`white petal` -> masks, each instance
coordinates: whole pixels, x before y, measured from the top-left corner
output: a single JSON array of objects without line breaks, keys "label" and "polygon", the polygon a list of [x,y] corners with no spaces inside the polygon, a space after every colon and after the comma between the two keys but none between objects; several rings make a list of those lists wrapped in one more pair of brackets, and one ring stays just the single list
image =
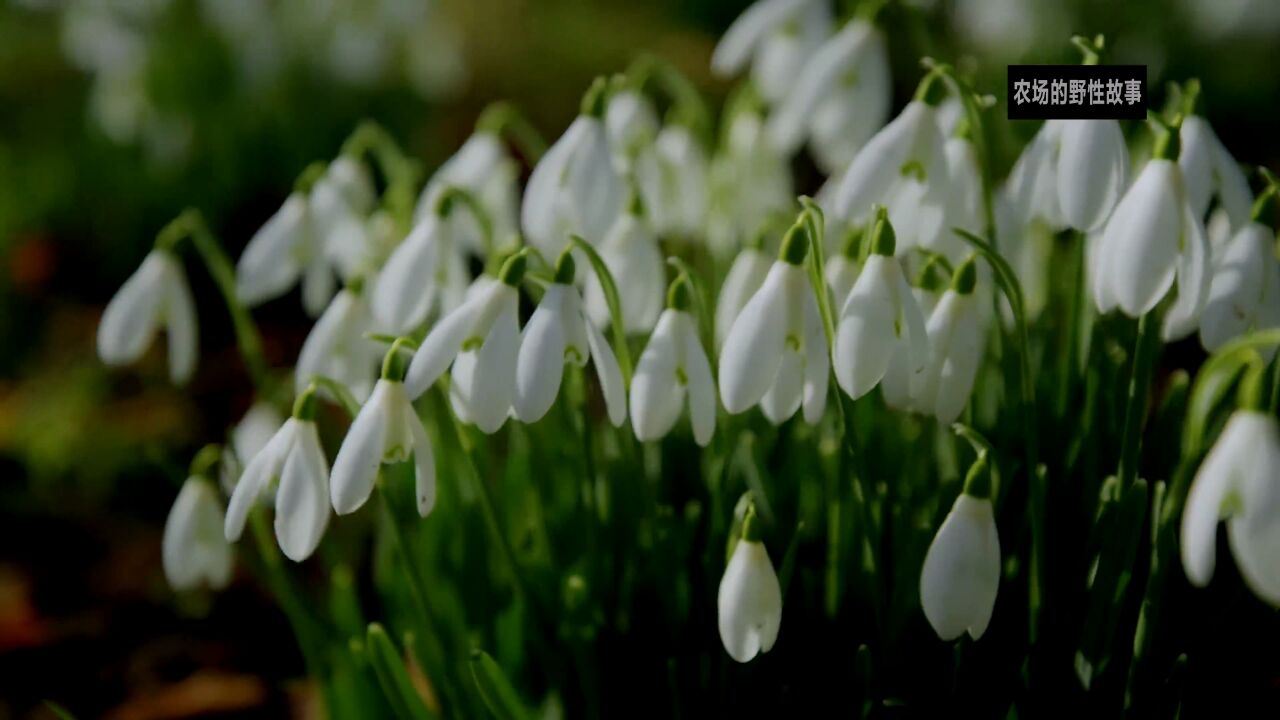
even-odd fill
[{"label": "white petal", "polygon": [[390,413],[401,409],[390,407],[393,381],[379,380],[372,393],[350,426],[333,464],[330,483],[331,500],[335,511],[340,515],[352,513],[368,500],[385,453]]},{"label": "white petal", "polygon": [[408,367],[404,381],[406,394],[411,398],[419,398],[440,376],[470,339],[483,340],[486,328],[479,328],[481,320],[491,313],[496,313],[500,299],[511,294],[502,292],[501,287],[512,289],[498,282],[464,301],[461,305],[438,322],[427,335],[415,353]]},{"label": "white petal", "polygon": [[1231,417],[1198,470],[1188,493],[1182,517],[1180,542],[1183,567],[1189,581],[1194,585],[1204,587],[1213,576],[1216,553],[1216,528],[1222,513],[1224,501],[1230,493],[1239,491],[1239,473],[1243,461],[1254,451],[1254,440],[1258,435],[1256,428],[1258,417],[1249,412],[1236,412]]},{"label": "white petal", "polygon": [[1180,130],[1180,149],[1178,162],[1183,174],[1189,203],[1197,217],[1203,218],[1209,207],[1213,193],[1213,176],[1214,134],[1207,121],[1201,117],[1193,115],[1184,118]]},{"label": "white petal", "polygon": [[340,348],[351,334],[350,324],[357,318],[358,296],[345,289],[337,294],[313,326],[301,348],[295,368],[295,392],[301,393],[316,375],[326,375],[325,369],[334,355],[341,352]]},{"label": "white petal", "polygon": [[726,276],[719,295],[715,316],[715,324],[717,343],[722,347],[736,318],[743,308],[764,282],[772,266],[772,260],[761,251],[750,247],[744,249],[737,255]]},{"label": "white petal", "polygon": [[1197,326],[1210,289],[1211,276],[1208,240],[1201,221],[1193,215],[1189,205],[1182,202],[1181,233],[1178,239],[1178,254],[1176,263],[1177,297],[1165,316],[1162,329],[1162,337],[1166,342],[1189,335]]},{"label": "white petal", "polygon": [[820,313],[816,301],[809,292],[804,299],[804,357],[805,369],[803,405],[805,421],[812,425],[819,423],[826,406],[830,369],[830,352],[827,346],[825,333]]},{"label": "white petal", "polygon": [[854,222],[865,219],[875,203],[884,203],[886,191],[900,179],[903,166],[911,159],[917,143],[924,134],[921,129],[925,123],[931,124],[932,133],[938,133],[932,110],[922,102],[912,102],[899,115],[872,138],[853,160],[836,192],[834,201],[836,214],[847,221]]},{"label": "white petal", "polygon": [[805,377],[804,358],[790,347],[782,352],[782,360],[772,384],[760,400],[759,404],[764,415],[773,425],[780,425],[792,416],[800,407],[802,403]]},{"label": "white petal", "polygon": [[437,493],[435,468],[433,450],[422,423],[407,400],[401,406],[412,440],[412,451],[415,470],[415,495],[418,512],[421,517],[426,517],[434,507]]},{"label": "white petal", "polygon": [[466,392],[470,418],[483,432],[491,434],[500,429],[505,422],[511,409],[515,390],[515,381],[520,338],[517,316],[516,298],[513,293],[508,298],[479,350],[475,354],[476,363],[472,375],[472,385]]},{"label": "white petal", "polygon": [[920,598],[926,618],[942,640],[956,639],[967,630],[974,639],[980,638],[986,628],[993,610],[1000,578],[1000,554],[998,537],[990,501],[961,494],[940,528],[926,554],[921,575]]},{"label": "white petal", "polygon": [[565,176],[579,145],[585,140],[586,127],[576,120],[543,156],[531,173],[523,198],[521,213],[521,225],[529,241],[550,257],[554,257],[567,240],[563,235],[557,200],[562,193]]},{"label": "white petal", "polygon": [[602,335],[600,330],[582,314],[581,323],[585,328],[590,355],[593,362],[606,404],[606,409],[611,423],[616,427],[625,422],[627,414],[626,390],[618,362],[612,348]]},{"label": "white petal", "polygon": [[236,293],[242,302],[253,305],[281,295],[290,289],[300,276],[304,262],[308,259],[307,235],[310,231],[306,196],[300,193],[292,193],[281,207],[251,238],[237,263],[236,272]]},{"label": "white petal", "polygon": [[[1243,227],[1250,219],[1253,202],[1253,195],[1243,170],[1215,135],[1214,140],[1213,169],[1221,205],[1227,212],[1233,228]],[[1203,218],[1203,212],[1196,217]]]},{"label": "white petal", "polygon": [[1215,269],[1208,298],[1200,322],[1200,339],[1206,350],[1213,351],[1249,330],[1254,321],[1265,294],[1269,264],[1274,263],[1271,231],[1258,223],[1250,223],[1240,230],[1224,249]]},{"label": "white petal", "polygon": [[1240,573],[1251,590],[1262,599],[1274,606],[1280,606],[1280,523],[1274,518],[1251,520],[1236,516],[1228,521],[1229,541]]},{"label": "white petal", "polygon": [[169,265],[174,260],[164,251],[153,250],[146,257],[136,272],[127,279],[108,304],[101,319],[97,336],[97,351],[104,363],[115,366],[131,363],[139,359],[153,340],[160,321],[166,296],[165,288]]},{"label": "white petal", "polygon": [[416,225],[388,259],[374,285],[371,304],[374,315],[387,330],[394,333],[410,332],[426,321],[434,298],[435,271],[440,250],[442,224],[437,216],[431,215]]},{"label": "white petal", "polygon": [[1099,228],[1106,220],[1123,191],[1129,162],[1123,134],[1116,120],[1064,120],[1061,133],[1057,185],[1060,209],[1064,220],[1076,229],[1086,232]]},{"label": "white petal", "polygon": [[779,151],[788,155],[795,152],[803,141],[811,117],[820,102],[840,80],[840,75],[855,67],[859,55],[874,33],[873,27],[862,21],[853,21],[824,44],[805,65],[784,100],[770,118],[767,130],[770,140]]},{"label": "white petal", "polygon": [[231,444],[237,459],[244,464],[251,462],[272,439],[285,421],[274,407],[268,403],[260,401],[252,405],[231,432]]},{"label": "white petal", "polygon": [[623,185],[615,170],[604,126],[598,119],[581,116],[574,122],[584,124],[583,138],[570,161],[566,178],[569,203],[576,221],[575,230],[592,244],[599,244],[617,218],[622,214],[625,197]]},{"label": "white petal", "polygon": [[870,391],[884,376],[899,334],[896,325],[899,313],[895,303],[895,296],[898,270],[894,259],[878,255],[870,255],[841,311],[836,331],[833,359],[836,376],[839,386],[855,400]]},{"label": "white petal", "polygon": [[857,279],[860,272],[859,264],[854,260],[846,257],[842,254],[837,254],[826,263],[825,270],[826,280],[834,298],[832,307],[837,308],[842,308]]},{"label": "white petal", "polygon": [[296,438],[280,473],[280,485],[277,493],[274,526],[277,539],[283,553],[296,563],[305,560],[314,552],[324,534],[329,518],[329,467],[322,450],[314,422],[296,421]]},{"label": "white petal", "polygon": [[781,590],[777,576],[763,544],[741,540],[736,546],[723,575],[718,592],[718,626],[721,639],[728,654],[737,662],[748,662],[759,652],[766,652],[772,648],[780,627],[782,608]]},{"label": "white petal", "polygon": [[[959,417],[970,397],[982,355],[983,337],[978,315],[975,294],[960,296],[948,291],[931,317],[929,325],[930,350],[937,363],[936,393],[925,392],[925,397],[934,397],[931,410],[941,424],[950,425]],[[933,319],[944,312],[952,318],[945,329],[938,328],[939,336],[935,341],[935,325]],[[949,304],[949,310],[942,309]],[[940,335],[946,333],[945,339]]]},{"label": "white petal", "polygon": [[198,354],[198,335],[194,301],[182,267],[175,257],[169,256],[166,269],[164,311],[167,335],[170,380],[177,385],[185,384],[193,374]]},{"label": "white petal", "polygon": [[517,418],[526,423],[535,422],[543,417],[550,408],[558,394],[566,358],[566,324],[577,320],[567,316],[566,307],[567,295],[577,290],[565,285],[555,284],[548,287],[541,301],[523,330],[517,364],[514,407]]},{"label": "white petal", "polygon": [[714,74],[723,77],[735,74],[744,69],[761,41],[811,0],[761,0],[751,6],[731,24],[719,41],[713,53],[711,65]]},{"label": "white petal", "polygon": [[1177,166],[1166,160],[1151,160],[1146,166],[1120,202],[1104,230],[1105,263],[1099,265],[1103,273],[1109,275],[1110,291],[1123,311],[1131,317],[1138,317],[1149,311],[1164,297],[1174,280],[1179,238],[1182,230],[1181,194],[1177,185]]},{"label": "white petal", "polygon": [[680,345],[688,340],[677,336],[685,330],[680,320],[683,313],[670,309],[663,312],[637,364],[630,388],[630,402],[632,426],[637,438],[644,442],[660,439],[668,433],[678,418],[685,393],[677,378],[677,370],[684,366],[684,358],[680,356]]},{"label": "white petal", "polygon": [[309,316],[316,317],[323,311],[334,295],[336,284],[334,274],[323,257],[316,257],[307,265],[303,279],[302,292],[303,307]]},{"label": "white petal", "polygon": [[296,438],[298,421],[290,417],[280,428],[261,451],[248,461],[244,471],[232,493],[226,514],[223,531],[226,539],[230,541],[238,540],[243,531],[248,515],[272,481],[280,476],[283,466]]},{"label": "white petal", "polygon": [[804,270],[781,261],[776,261],[761,287],[751,298],[733,323],[720,354],[719,383],[722,401],[729,413],[739,413],[758,403],[773,384],[782,363],[786,339],[786,319],[787,311],[786,290],[788,277]]},{"label": "white petal", "polygon": [[230,547],[220,531],[223,521],[221,505],[212,484],[205,479],[192,477],[185,482],[167,518],[162,539],[162,565],[170,587],[178,591],[192,589],[203,583],[214,589],[221,589],[229,582],[232,568],[232,555]]},{"label": "white petal", "polygon": [[715,429],[716,419],[716,389],[708,358],[700,340],[696,322],[692,316],[683,313],[682,323],[684,327],[684,366],[688,379],[687,392],[691,422],[696,442],[701,446],[709,444]]}]

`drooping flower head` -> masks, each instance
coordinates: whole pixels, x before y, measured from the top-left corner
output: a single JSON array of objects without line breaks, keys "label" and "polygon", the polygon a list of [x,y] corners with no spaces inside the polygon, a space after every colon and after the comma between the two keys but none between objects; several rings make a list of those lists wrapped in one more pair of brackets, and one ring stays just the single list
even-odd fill
[{"label": "drooping flower head", "polygon": [[[662,309],[664,282],[664,264],[661,251],[646,214],[646,207],[638,191],[633,191],[629,207],[614,223],[599,246],[598,252],[615,279],[621,307],[624,330],[629,333],[645,332],[652,329]],[[588,315],[597,326],[604,327],[610,322],[609,311],[603,287],[595,273],[587,277],[583,295]]]},{"label": "drooping flower head", "polygon": [[363,282],[357,279],[337,294],[313,327],[303,344],[295,368],[295,392],[302,393],[316,377],[321,376],[336,380],[348,389],[357,400],[363,401],[369,394],[376,379],[380,352],[376,343],[365,336],[374,327],[373,317],[365,296]]},{"label": "drooping flower head", "polygon": [[[1235,233],[1216,259],[1207,300],[1199,324],[1199,337],[1206,350],[1213,351],[1233,339],[1251,331],[1280,327],[1280,261],[1276,256],[1276,231],[1265,223],[1265,218],[1274,218],[1277,189],[1270,186],[1259,198],[1252,213],[1252,219]],[[1275,349],[1270,347],[1264,351],[1264,359],[1269,361]]]},{"label": "drooping flower head", "polygon": [[215,590],[224,588],[230,581],[233,564],[233,555],[229,544],[222,534],[223,516],[222,503],[214,482],[204,475],[192,475],[184,483],[166,520],[162,540],[162,564],[167,581],[174,591],[192,590],[203,585]]},{"label": "drooping flower head", "polygon": [[465,190],[478,203],[490,226],[486,229],[483,222],[472,212],[449,213],[447,223],[458,248],[475,255],[484,256],[517,231],[519,195],[517,163],[507,150],[499,134],[503,106],[493,106],[482,114],[475,131],[451,157],[443,163],[423,189],[414,212],[415,223],[421,222],[435,212],[449,188]]},{"label": "drooping flower head", "polygon": [[166,330],[170,378],[177,385],[185,384],[194,372],[198,341],[194,301],[179,259],[171,250],[156,248],[148,254],[139,268],[124,284],[107,305],[98,328],[97,339],[98,355],[106,365],[120,366],[136,362],[152,343],[158,330],[162,327]]},{"label": "drooping flower head", "polygon": [[720,637],[727,653],[736,661],[742,663],[748,662],[758,654],[771,650],[779,633],[782,611],[782,595],[777,575],[762,541],[762,527],[753,504],[748,509],[742,524],[742,534],[736,545],[728,562],[718,590],[718,625]]},{"label": "drooping flower head", "polygon": [[692,292],[688,279],[682,275],[671,284],[667,298],[667,309],[663,312],[651,337],[639,360],[630,390],[630,401],[632,425],[637,438],[642,441],[659,440],[671,430],[687,402],[695,440],[701,447],[708,444],[714,431],[716,415],[716,390],[709,362],[698,333],[697,320],[691,312]]},{"label": "drooping flower head", "polygon": [[752,79],[764,98],[771,103],[780,101],[807,61],[831,32],[831,11],[826,0],[761,0],[751,6],[731,24],[715,48],[711,62],[713,74],[726,77],[739,73],[750,63]]},{"label": "drooping flower head", "polygon": [[392,333],[407,333],[421,327],[438,302],[446,312],[456,306],[465,290],[468,277],[463,255],[455,241],[452,216],[471,213],[447,191],[440,195],[434,211],[418,222],[392,253],[375,280],[371,300],[372,312],[381,328]]}]

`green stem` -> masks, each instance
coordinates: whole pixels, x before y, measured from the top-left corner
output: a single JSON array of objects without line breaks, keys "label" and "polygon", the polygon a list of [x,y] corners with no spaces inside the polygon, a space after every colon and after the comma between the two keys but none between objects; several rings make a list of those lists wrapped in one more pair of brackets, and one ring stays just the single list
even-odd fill
[{"label": "green stem", "polygon": [[1122,492],[1133,484],[1137,477],[1141,440],[1141,431],[1147,409],[1155,349],[1158,338],[1159,322],[1152,311],[1138,319],[1130,379],[1121,442],[1121,454],[1117,476]]},{"label": "green stem", "polygon": [[412,221],[419,170],[418,164],[406,156],[390,134],[375,121],[367,120],[360,123],[343,145],[342,154],[358,157],[368,153],[375,159],[387,180],[387,188],[383,202],[391,212],[401,232],[406,234]]},{"label": "green stem", "polygon": [[260,510],[250,514],[249,524],[257,552],[262,576],[282,609],[298,642],[308,674],[323,681],[326,676],[324,669],[327,652],[324,626],[309,612],[307,604],[285,566],[271,530],[266,523],[264,513]]},{"label": "green stem", "polygon": [[499,136],[507,136],[524,156],[530,165],[536,165],[549,147],[541,134],[513,104],[503,101],[490,104],[483,112],[475,125],[478,131],[491,132]]},{"label": "green stem", "polygon": [[489,214],[475,194],[464,188],[458,186],[450,185],[443,190],[437,205],[441,210],[442,215],[447,215],[451,210],[452,203],[456,201],[461,203],[473,217],[480,228],[482,237],[482,244],[486,257],[491,255],[495,248],[495,243],[493,223]]}]

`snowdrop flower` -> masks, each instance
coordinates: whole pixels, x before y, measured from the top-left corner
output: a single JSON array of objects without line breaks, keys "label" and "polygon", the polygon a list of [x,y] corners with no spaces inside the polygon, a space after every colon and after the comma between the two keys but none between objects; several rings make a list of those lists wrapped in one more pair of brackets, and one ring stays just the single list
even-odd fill
[{"label": "snowdrop flower", "polygon": [[1085,233],[1099,230],[1109,217],[1126,188],[1129,159],[1122,131],[1116,120],[1049,120],[1044,125],[1016,163],[1007,185],[1013,192],[1012,201],[1021,226],[1039,219],[1055,230],[1070,227]]},{"label": "snowdrop flower", "polygon": [[782,595],[777,575],[762,541],[762,528],[752,505],[743,520],[741,539],[737,542],[727,565],[718,590],[718,626],[720,637],[727,653],[737,662],[744,663],[754,658],[757,654],[771,650],[779,633],[782,611]]},{"label": "snowdrop flower", "polygon": [[699,338],[696,318],[690,313],[692,298],[688,279],[682,275],[673,282],[668,293],[667,308],[662,314],[637,365],[630,391],[631,420],[636,436],[641,441],[658,440],[667,434],[675,424],[687,399],[695,441],[704,448],[710,441],[715,428],[716,408],[715,386],[709,362]]},{"label": "snowdrop flower", "polygon": [[603,122],[606,86],[603,80],[597,80],[584,98],[582,112],[537,164],[530,177],[523,199],[521,222],[528,240],[546,255],[556,252],[566,235],[575,234],[594,244],[600,241],[623,209],[624,189],[616,171]]},{"label": "snowdrop flower", "polygon": [[1062,126],[1058,120],[1049,120],[1040,129],[1024,149],[1014,165],[1004,186],[1004,193],[1007,197],[1011,223],[1020,230],[1038,221],[1046,225],[1054,232],[1066,226],[1060,207],[1057,192],[1057,157]]},{"label": "snowdrop flower", "polygon": [[903,253],[920,244],[922,238],[933,238],[941,231],[947,198],[948,167],[944,149],[944,140],[940,132],[934,109],[943,91],[942,78],[931,73],[921,84],[915,99],[891,122],[877,133],[856,155],[844,175],[834,200],[836,214],[846,222],[855,223],[867,221],[875,204],[885,206],[900,240],[898,250]]},{"label": "snowdrop flower", "polygon": [[379,327],[392,333],[408,333],[420,327],[427,319],[438,301],[446,311],[455,307],[464,290],[468,278],[464,260],[455,243],[450,220],[458,206],[446,193],[441,198],[434,212],[418,222],[401,244],[396,247],[375,280],[371,301],[372,313]]},{"label": "snowdrop flower", "polygon": [[767,133],[774,146],[787,155],[792,154],[808,137],[816,160],[825,173],[832,174],[846,168],[861,147],[886,121],[893,92],[883,34],[868,22],[858,19],[850,22],[838,33],[826,41],[804,66],[800,73],[789,81],[790,89],[769,120]]},{"label": "snowdrop flower", "polygon": [[983,352],[983,331],[975,288],[978,271],[971,256],[957,268],[950,288],[944,293],[929,317],[927,330],[930,359],[923,373],[917,398],[917,405],[921,411],[933,414],[942,425],[949,425],[957,419],[969,400]]},{"label": "snowdrop flower", "polygon": [[715,332],[718,347],[722,347],[734,322],[743,309],[763,284],[773,264],[769,256],[764,253],[759,244],[755,243],[747,246],[740,251],[734,260],[724,280],[716,306],[715,321]]},{"label": "snowdrop flower", "polygon": [[905,358],[912,373],[910,383],[916,386],[929,359],[929,348],[924,319],[908,285],[899,262],[895,257],[895,232],[882,208],[870,238],[871,251],[853,288],[844,303],[837,324],[833,357],[836,378],[841,388],[855,400],[877,385],[885,375],[897,348],[905,347]]},{"label": "snowdrop flower", "polygon": [[234,543],[241,536],[249,514],[262,496],[276,483],[274,529],[282,552],[297,563],[309,557],[317,547],[329,522],[329,465],[322,449],[314,419],[317,400],[315,386],[310,386],[298,397],[292,417],[284,423],[267,444],[247,465],[231,496],[223,527],[226,540]]},{"label": "snowdrop flower", "polygon": [[1196,219],[1204,219],[1211,202],[1216,197],[1229,216],[1231,229],[1236,230],[1248,223],[1253,199],[1245,174],[1205,119],[1195,114],[1183,119],[1180,131],[1181,152],[1177,160],[1183,174],[1189,203]]},{"label": "snowdrop flower", "polygon": [[947,641],[956,639],[966,632],[976,641],[983,635],[991,619],[1000,580],[1000,547],[990,494],[990,482],[984,454],[970,470],[964,489],[938,530],[926,554],[921,574],[920,597],[925,616],[940,639]]},{"label": "snowdrop flower", "polygon": [[825,408],[830,365],[827,346],[814,292],[804,267],[809,241],[802,224],[796,223],[784,238],[778,260],[774,262],[759,290],[755,292],[734,321],[724,342],[719,361],[719,390],[726,410],[736,415],[759,403],[767,419],[776,425],[788,419],[803,405],[805,422],[816,425]]},{"label": "snowdrop flower", "polygon": [[609,419],[614,426],[620,426],[626,419],[626,392],[622,375],[613,350],[594,323],[590,322],[583,309],[581,296],[574,284],[575,265],[571,252],[565,251],[558,258],[553,283],[548,286],[537,308],[528,322],[522,335],[517,361],[514,407],[516,417],[526,423],[535,422],[543,417],[550,408],[559,392],[565,365],[571,363],[582,368],[589,359],[593,361],[604,398]]},{"label": "snowdrop flower", "polygon": [[103,362],[111,366],[120,366],[136,362],[153,342],[158,329],[164,328],[168,337],[169,378],[176,384],[185,384],[194,372],[198,342],[194,301],[182,267],[176,255],[167,249],[155,248],[147,255],[138,269],[122,286],[105,308],[97,333],[97,352]]},{"label": "snowdrop flower", "polygon": [[478,202],[490,225],[490,236],[486,237],[482,222],[471,212],[451,213],[447,221],[450,226],[450,236],[455,238],[458,246],[475,255],[484,256],[492,249],[489,245],[500,243],[516,233],[519,195],[518,182],[519,167],[505,147],[496,128],[489,127],[494,121],[494,115],[487,112],[481,119],[474,134],[437,170],[420,195],[414,215],[415,223],[420,223],[429,217],[438,206],[447,190],[453,188],[465,190]]},{"label": "snowdrop flower", "polygon": [[1132,318],[1151,312],[1177,281],[1177,298],[1165,317],[1161,335],[1167,340],[1184,336],[1195,328],[1209,290],[1209,247],[1203,226],[1189,204],[1180,168],[1176,163],[1178,135],[1164,128],[1158,136],[1154,155],[1122,198],[1104,228],[1090,259],[1093,296],[1100,313],[1117,308]]},{"label": "snowdrop flower", "polygon": [[[910,343],[897,343],[892,352],[886,372],[879,383],[886,406],[900,411],[925,413],[929,410],[919,402],[923,394],[925,371],[921,372],[919,376],[914,372],[909,361]],[[911,286],[912,295],[924,318],[931,319],[945,291],[949,289],[951,281],[946,275],[941,261],[935,257],[929,257],[917,273]],[[928,320],[926,320],[926,336],[928,336]]]},{"label": "snowdrop flower", "polygon": [[609,98],[604,119],[606,134],[613,154],[615,165],[620,173],[625,174],[632,171],[635,166],[638,155],[652,147],[659,129],[659,125],[656,112],[651,101],[635,88],[623,88]]},{"label": "snowdrop flower", "polygon": [[830,32],[831,20],[830,8],[825,0],[761,0],[750,7],[730,25],[715,48],[711,62],[713,73],[721,78],[738,74],[751,62],[753,80],[765,99],[771,103],[781,100],[805,63]]},{"label": "snowdrop flower", "polygon": [[466,301],[436,324],[423,341],[410,364],[405,378],[405,390],[409,398],[419,398],[452,363],[451,399],[461,419],[475,424],[485,433],[494,433],[504,424],[511,410],[515,388],[517,360],[521,340],[518,324],[518,289],[527,266],[527,256],[522,252],[511,257],[504,264],[497,280],[482,277],[476,281]]},{"label": "snowdrop flower", "polygon": [[345,203],[357,214],[368,215],[374,208],[376,200],[376,192],[370,172],[366,164],[357,157],[349,154],[342,154],[327,167],[325,177]]},{"label": "snowdrop flower", "polygon": [[705,150],[690,128],[684,123],[668,121],[655,139],[655,149],[660,177],[658,198],[652,203],[653,209],[651,213],[655,220],[655,229],[664,235],[677,238],[690,238],[699,236],[705,227],[709,204],[709,175],[708,160]]},{"label": "snowdrop flower", "polygon": [[205,585],[216,590],[226,587],[231,577],[233,557],[230,545],[222,535],[223,515],[221,502],[213,482],[202,476],[192,475],[183,485],[166,520],[162,540],[162,562],[165,575],[170,587],[176,591],[190,590]]},{"label": "snowdrop flower", "polygon": [[833,307],[842,307],[852,290],[861,271],[861,264],[860,260],[864,233],[860,227],[847,229],[840,252],[829,258],[825,266],[826,282],[831,291],[834,301]]},{"label": "snowdrop flower", "polygon": [[1195,476],[1188,494],[1182,518],[1181,537],[1182,563],[1188,579],[1196,586],[1205,587],[1213,576],[1216,552],[1216,528],[1220,519],[1226,519],[1231,550],[1243,579],[1254,593],[1273,605],[1280,605],[1280,515],[1277,503],[1280,498],[1280,429],[1275,418],[1261,411],[1242,408],[1233,414]]},{"label": "snowdrop flower", "polygon": [[382,465],[413,461],[415,473],[415,493],[418,512],[423,518],[430,513],[436,501],[436,478],[432,446],[423,426],[407,396],[403,384],[404,364],[400,355],[403,340],[397,340],[385,357],[380,378],[350,427],[334,462],[331,475],[330,496],[334,510],[340,515],[355,512],[368,500]]},{"label": "snowdrop flower", "polygon": [[921,238],[921,244],[924,248],[941,254],[954,263],[962,262],[968,251],[967,245],[953,232],[953,228],[960,228],[976,234],[982,234],[983,213],[981,192],[982,180],[975,146],[969,137],[967,125],[960,136],[950,138],[945,142],[944,149],[948,172],[947,193],[944,215],[945,221],[933,236]]},{"label": "snowdrop flower", "polygon": [[313,280],[319,288],[314,290],[316,295],[310,298],[304,293],[304,302],[312,315],[319,314],[335,292],[334,270],[339,278],[346,280],[374,269],[366,222],[368,213],[353,203],[368,207],[372,207],[372,187],[367,175],[362,179],[353,176],[367,171],[351,169],[355,159],[344,156],[331,163],[312,188],[309,197],[309,208],[311,215],[311,229],[317,236],[316,240],[328,265],[320,279]]},{"label": "snowdrop flower", "polygon": [[752,236],[777,214],[790,211],[794,203],[793,183],[789,160],[775,149],[764,134],[764,111],[746,90],[727,113],[731,116],[723,146],[714,158],[710,169],[711,203],[708,231],[708,241],[714,251],[722,254],[729,250],[736,250],[744,239]]},{"label": "snowdrop flower", "polygon": [[344,385],[358,401],[362,401],[368,397],[376,378],[379,347],[365,336],[373,324],[372,314],[363,293],[363,283],[358,280],[350,284],[336,295],[309,333],[300,351],[295,371],[295,392],[302,393],[316,376],[328,377]]},{"label": "snowdrop flower", "polygon": [[[1268,189],[1254,214],[1254,219],[1239,230],[1224,249],[1214,271],[1205,307],[1199,323],[1199,337],[1206,350],[1216,350],[1227,342],[1250,331],[1280,326],[1280,263],[1275,256],[1275,232],[1259,220],[1273,211],[1274,190]],[[1272,348],[1267,350],[1266,359],[1270,359]]]},{"label": "snowdrop flower", "polygon": [[[662,309],[664,281],[664,264],[661,250],[644,214],[645,207],[638,194],[634,193],[627,212],[619,216],[599,246],[599,253],[616,282],[622,314],[623,329],[629,333],[644,332],[653,328]],[[609,311],[603,288],[597,276],[593,273],[587,277],[583,296],[588,316],[599,327],[606,327],[610,321]]]},{"label": "snowdrop flower", "polygon": [[233,491],[245,465],[253,459],[267,444],[279,429],[284,421],[275,407],[266,402],[258,401],[253,404],[231,431],[230,443],[224,447],[220,467],[220,480],[223,490],[229,494]]}]

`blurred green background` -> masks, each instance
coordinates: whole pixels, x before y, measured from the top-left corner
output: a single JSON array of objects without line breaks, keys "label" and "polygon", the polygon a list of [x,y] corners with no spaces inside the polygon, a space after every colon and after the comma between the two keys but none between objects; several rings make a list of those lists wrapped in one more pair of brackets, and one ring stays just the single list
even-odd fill
[{"label": "blurred green background", "polygon": [[[201,208],[233,256],[280,203],[307,162],[332,157],[358,120],[371,117],[386,127],[429,172],[462,143],[481,108],[494,99],[512,99],[551,140],[566,126],[592,76],[620,70],[642,50],[667,58],[718,102],[730,87],[710,78],[706,68],[715,39],[748,3],[741,0],[446,0],[432,4],[413,0],[0,0],[0,717],[43,716],[42,697],[77,697],[85,715],[124,718],[175,717],[202,712],[305,713],[307,698],[293,641],[259,588],[241,582],[216,600],[172,597],[159,570],[160,529],[191,451],[220,438],[252,401],[225,316],[205,274],[191,271],[201,325],[202,362],[190,389],[169,388],[158,352],[127,372],[108,372],[95,358],[93,336],[101,308],[146,252],[159,228],[186,206]],[[1104,61],[1145,63],[1158,98],[1163,81],[1202,78],[1205,113],[1238,160],[1275,166],[1280,154],[1275,118],[1280,116],[1280,3],[1273,0],[924,0],[896,4],[885,14],[899,106],[920,76],[917,59],[925,53],[974,68],[979,88],[999,94],[1009,62],[1074,62],[1069,35],[1106,33],[1112,50]],[[257,311],[272,364],[291,365],[309,324],[291,297]],[[1000,123],[999,161],[1006,170],[1035,126]],[[802,191],[813,192],[818,179],[804,159],[797,161]]]}]

